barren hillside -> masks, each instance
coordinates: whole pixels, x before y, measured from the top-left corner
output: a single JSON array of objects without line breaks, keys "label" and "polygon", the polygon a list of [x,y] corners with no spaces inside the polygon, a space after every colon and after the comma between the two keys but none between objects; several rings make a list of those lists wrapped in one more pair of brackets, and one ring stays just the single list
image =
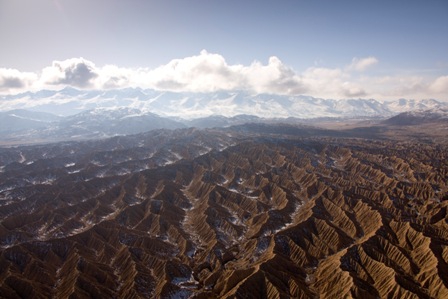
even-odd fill
[{"label": "barren hillside", "polygon": [[272,126],[265,134],[261,126],[255,130],[228,129],[224,130],[166,130],[96,141],[0,149],[0,298],[326,298],[448,298],[448,151],[445,137],[431,140],[383,138],[330,137],[328,131],[307,133],[300,128],[285,135]]}]

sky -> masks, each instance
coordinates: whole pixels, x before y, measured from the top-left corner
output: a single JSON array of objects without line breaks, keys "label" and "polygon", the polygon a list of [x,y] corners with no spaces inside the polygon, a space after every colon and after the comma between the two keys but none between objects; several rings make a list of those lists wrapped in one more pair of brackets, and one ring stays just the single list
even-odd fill
[{"label": "sky", "polygon": [[375,1],[351,0],[256,0],[159,0],[0,0],[0,94],[9,94],[42,89],[58,89],[67,86],[85,89],[100,89],[136,87],[175,91],[211,92],[222,90],[244,90],[249,92],[291,95],[305,94],[317,97],[341,99],[356,98],[394,99],[403,98],[434,98],[448,102],[448,0],[379,0]]}]

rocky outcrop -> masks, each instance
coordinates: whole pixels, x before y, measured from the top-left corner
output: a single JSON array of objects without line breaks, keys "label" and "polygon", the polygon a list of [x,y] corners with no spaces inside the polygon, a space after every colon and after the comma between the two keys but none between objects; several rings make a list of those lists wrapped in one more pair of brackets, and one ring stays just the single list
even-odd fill
[{"label": "rocky outcrop", "polygon": [[446,141],[422,144],[417,140],[402,141],[347,138],[299,137],[245,132],[189,130],[162,131],[101,141],[3,149],[0,156],[3,165],[0,174],[0,297],[11,298],[189,298],[438,298],[448,297],[448,198]]}]

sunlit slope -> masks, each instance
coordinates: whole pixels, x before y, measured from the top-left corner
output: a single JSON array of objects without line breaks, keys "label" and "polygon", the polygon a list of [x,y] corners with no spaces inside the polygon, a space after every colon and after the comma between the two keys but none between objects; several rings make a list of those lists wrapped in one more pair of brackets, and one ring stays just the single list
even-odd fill
[{"label": "sunlit slope", "polygon": [[367,298],[443,298],[448,296],[448,261],[447,196],[448,156],[445,143],[422,144],[415,140],[404,142],[381,140],[317,137],[300,137],[245,132],[189,129],[176,131],[161,131],[100,141],[7,149],[1,150],[0,223],[0,297],[73,298],[188,298],[342,298],[346,297]]}]

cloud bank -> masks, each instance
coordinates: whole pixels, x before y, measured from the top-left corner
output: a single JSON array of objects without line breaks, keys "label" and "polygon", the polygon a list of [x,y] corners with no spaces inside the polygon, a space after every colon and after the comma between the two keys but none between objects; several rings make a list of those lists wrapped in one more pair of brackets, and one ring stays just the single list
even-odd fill
[{"label": "cloud bank", "polygon": [[83,58],[74,58],[61,61],[55,61],[49,66],[37,73],[23,72],[13,69],[0,68],[0,92],[4,94],[18,93],[29,90],[56,89],[68,86],[84,89],[104,89],[137,87],[179,92],[245,91],[256,94],[262,93],[288,95],[297,95],[304,94],[316,97],[337,99],[354,98],[396,99],[401,97],[412,98],[435,98],[448,101],[448,76],[432,77],[404,76],[396,75],[376,76],[368,71],[380,63],[376,57],[353,58],[351,62],[345,66],[338,68],[311,67],[299,72],[286,65],[276,56],[270,57],[266,63],[255,61],[249,65],[228,64],[222,55],[203,50],[197,55],[173,60],[154,69],[142,68],[127,68],[114,65],[97,66],[92,62]]}]

